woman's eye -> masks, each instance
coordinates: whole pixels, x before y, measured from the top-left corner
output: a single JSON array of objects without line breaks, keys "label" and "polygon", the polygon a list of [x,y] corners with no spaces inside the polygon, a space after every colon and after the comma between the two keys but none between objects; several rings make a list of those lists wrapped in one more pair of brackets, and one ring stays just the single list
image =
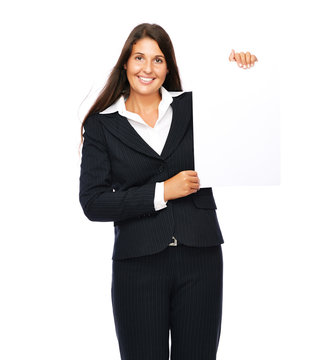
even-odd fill
[{"label": "woman's eye", "polygon": [[[155,62],[160,63],[164,62],[163,61],[162,59],[158,58],[157,59],[156,57]],[[141,56],[136,56],[135,59],[137,60],[141,60],[144,58]]]}]

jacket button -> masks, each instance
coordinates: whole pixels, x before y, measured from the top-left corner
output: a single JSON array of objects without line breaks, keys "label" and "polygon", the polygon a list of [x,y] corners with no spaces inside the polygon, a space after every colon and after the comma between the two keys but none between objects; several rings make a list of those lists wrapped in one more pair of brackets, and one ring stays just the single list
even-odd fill
[{"label": "jacket button", "polygon": [[159,168],[159,172],[163,172],[164,171],[164,167],[162,164]]}]

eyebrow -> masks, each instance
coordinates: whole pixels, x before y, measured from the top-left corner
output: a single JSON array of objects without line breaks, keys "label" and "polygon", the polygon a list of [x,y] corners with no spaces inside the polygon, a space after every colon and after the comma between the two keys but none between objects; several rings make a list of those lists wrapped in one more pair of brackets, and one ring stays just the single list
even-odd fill
[{"label": "eyebrow", "polygon": [[[133,54],[138,54],[145,55],[145,54],[140,52],[136,52]],[[164,59],[164,56],[162,55],[155,55],[155,57],[163,57]]]}]

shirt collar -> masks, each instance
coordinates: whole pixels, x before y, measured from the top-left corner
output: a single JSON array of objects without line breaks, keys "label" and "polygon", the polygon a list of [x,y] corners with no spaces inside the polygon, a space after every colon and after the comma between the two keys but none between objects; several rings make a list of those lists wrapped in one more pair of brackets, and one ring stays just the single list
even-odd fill
[{"label": "shirt collar", "polygon": [[[126,100],[122,94],[116,102],[101,112],[99,113],[103,114],[117,112],[121,115],[138,122],[147,125],[141,117],[137,114],[126,110],[125,103]],[[172,101],[174,96],[178,96],[180,94],[184,91],[176,92],[170,92],[161,85],[161,90],[162,98],[158,108],[159,112],[158,121],[163,117]]]}]

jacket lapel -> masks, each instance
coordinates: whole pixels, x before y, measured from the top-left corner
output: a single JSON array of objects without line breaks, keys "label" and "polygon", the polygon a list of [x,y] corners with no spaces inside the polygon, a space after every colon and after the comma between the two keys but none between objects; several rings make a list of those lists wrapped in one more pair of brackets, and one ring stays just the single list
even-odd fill
[{"label": "jacket lapel", "polygon": [[139,152],[151,157],[157,158],[163,160],[167,158],[171,155],[178,145],[186,131],[191,119],[191,106],[181,106],[184,104],[179,97],[175,97],[171,104],[173,111],[171,126],[163,149],[160,156],[151,146],[149,146],[146,142],[136,131],[129,122],[127,118],[121,115],[117,112],[109,114],[102,114],[101,121],[105,129],[118,138],[128,146]]}]

